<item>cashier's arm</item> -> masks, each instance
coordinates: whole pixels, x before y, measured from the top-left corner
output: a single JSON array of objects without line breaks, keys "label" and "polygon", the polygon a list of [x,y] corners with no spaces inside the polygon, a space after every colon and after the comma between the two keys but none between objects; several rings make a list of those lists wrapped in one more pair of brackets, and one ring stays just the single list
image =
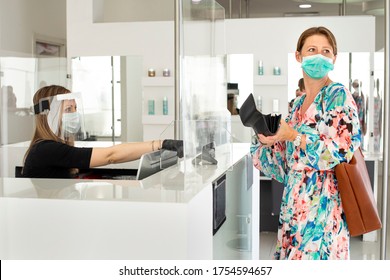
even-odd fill
[{"label": "cashier's arm", "polygon": [[92,153],[90,163],[90,168],[95,167],[102,166],[110,164],[121,163],[130,161],[138,159],[145,153],[155,151],[161,148],[161,140],[153,140],[155,141],[141,142],[125,143],[103,148],[97,147],[92,149]]}]

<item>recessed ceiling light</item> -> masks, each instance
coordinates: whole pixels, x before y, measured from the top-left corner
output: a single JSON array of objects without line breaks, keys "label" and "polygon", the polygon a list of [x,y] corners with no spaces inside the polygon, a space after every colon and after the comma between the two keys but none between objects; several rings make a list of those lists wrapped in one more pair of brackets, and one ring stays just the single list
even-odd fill
[{"label": "recessed ceiling light", "polygon": [[305,9],[313,7],[311,5],[311,4],[301,4],[300,3],[299,8]]},{"label": "recessed ceiling light", "polygon": [[[343,0],[306,0],[309,2],[319,3],[328,4],[336,3],[341,4],[343,3]],[[372,0],[346,0],[346,2],[350,3],[354,3],[368,1],[374,1]],[[296,0],[295,0],[295,1],[299,2]],[[302,2],[301,0],[300,2]]]}]

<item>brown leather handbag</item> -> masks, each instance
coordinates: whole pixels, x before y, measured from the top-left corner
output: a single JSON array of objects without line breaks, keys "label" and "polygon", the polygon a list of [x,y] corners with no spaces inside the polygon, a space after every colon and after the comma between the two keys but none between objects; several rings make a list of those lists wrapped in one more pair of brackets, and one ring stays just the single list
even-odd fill
[{"label": "brown leather handbag", "polygon": [[335,169],[336,176],[338,183],[338,187],[349,230],[351,236],[358,236],[381,228],[382,226],[381,221],[378,214],[377,205],[373,195],[373,191],[367,169],[363,154],[360,148],[355,152],[353,157],[349,163],[344,162],[336,166]]}]

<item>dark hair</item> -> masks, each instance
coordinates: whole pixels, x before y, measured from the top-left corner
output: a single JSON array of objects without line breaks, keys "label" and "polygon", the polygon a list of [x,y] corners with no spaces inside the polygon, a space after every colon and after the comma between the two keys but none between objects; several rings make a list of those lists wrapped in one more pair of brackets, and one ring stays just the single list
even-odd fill
[{"label": "dark hair", "polygon": [[305,90],[304,79],[302,78],[300,78],[298,82],[298,86],[300,91],[301,91]]},{"label": "dark hair", "polygon": [[322,26],[318,26],[320,27],[312,27],[304,31],[300,36],[298,40],[297,45],[296,51],[301,52],[303,46],[307,38],[313,35],[317,35],[317,34],[325,36],[329,42],[333,50],[334,55],[337,55],[337,45],[336,40],[332,32],[328,29]]}]

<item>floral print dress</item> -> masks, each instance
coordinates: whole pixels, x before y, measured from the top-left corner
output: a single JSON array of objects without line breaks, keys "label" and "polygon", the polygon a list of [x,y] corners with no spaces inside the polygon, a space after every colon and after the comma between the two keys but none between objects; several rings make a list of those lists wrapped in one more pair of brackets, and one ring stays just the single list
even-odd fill
[{"label": "floral print dress", "polygon": [[284,189],[279,220],[276,251],[274,255],[274,259],[349,259],[349,233],[338,190],[334,167],[341,162],[350,160],[354,152],[360,145],[360,129],[356,106],[351,93],[342,85],[338,83],[333,83],[322,88],[303,116],[300,109],[306,96],[306,94],[296,99],[291,112],[286,119],[287,123],[301,134],[306,135],[306,150],[295,147],[293,143],[288,141],[278,142],[271,147],[264,147],[259,143],[251,145],[251,150],[254,166],[260,170],[267,176],[284,183]]}]

